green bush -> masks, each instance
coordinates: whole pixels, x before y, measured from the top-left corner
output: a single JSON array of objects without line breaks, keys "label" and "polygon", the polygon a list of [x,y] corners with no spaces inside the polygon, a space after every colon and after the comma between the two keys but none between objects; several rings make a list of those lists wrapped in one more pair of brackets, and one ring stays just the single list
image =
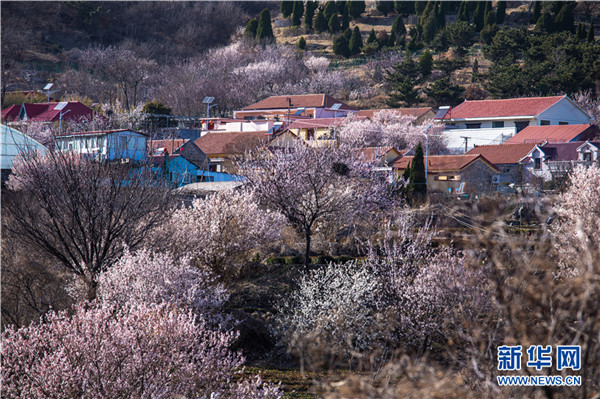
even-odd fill
[{"label": "green bush", "polygon": [[286,264],[286,259],[283,257],[270,257],[265,260],[265,263],[268,265]]},{"label": "green bush", "polygon": [[319,256],[316,261],[317,264],[326,264],[334,262],[335,260],[332,256],[326,255],[321,255],[323,256]]},{"label": "green bush", "polygon": [[304,256],[300,255],[297,255],[287,259],[287,264],[293,265],[296,264],[304,264]]}]

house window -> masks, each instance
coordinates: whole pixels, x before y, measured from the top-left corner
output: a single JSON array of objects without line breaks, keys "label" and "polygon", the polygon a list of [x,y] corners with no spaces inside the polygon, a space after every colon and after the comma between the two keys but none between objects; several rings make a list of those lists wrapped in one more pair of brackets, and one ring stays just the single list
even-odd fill
[{"label": "house window", "polygon": [[309,140],[313,140],[314,138],[314,131],[313,129],[309,129],[307,130],[306,139]]},{"label": "house window", "polygon": [[516,129],[517,133],[519,132],[529,125],[529,121],[525,121],[523,122],[515,122]]},{"label": "house window", "polygon": [[541,120],[540,123],[540,125],[544,126],[545,125],[550,125],[550,121],[548,120]]},{"label": "house window", "polygon": [[536,170],[540,170],[541,168],[541,158],[535,158],[534,161],[534,169]]},{"label": "house window", "polygon": [[591,152],[586,152],[584,153],[583,154],[583,160],[586,161],[592,161],[592,156]]},{"label": "house window", "polygon": [[503,171],[503,173],[510,173],[510,168],[504,168]]},{"label": "house window", "polygon": [[481,123],[466,123],[466,128],[469,129],[477,129],[481,128]]},{"label": "house window", "polygon": [[492,122],[492,128],[503,128],[504,126],[504,121],[496,121]]},{"label": "house window", "polygon": [[558,124],[561,125],[567,125],[570,123],[562,121],[561,121],[560,120]]},{"label": "house window", "polygon": [[435,175],[434,180],[439,181],[444,181],[448,180],[448,176],[436,176]]}]

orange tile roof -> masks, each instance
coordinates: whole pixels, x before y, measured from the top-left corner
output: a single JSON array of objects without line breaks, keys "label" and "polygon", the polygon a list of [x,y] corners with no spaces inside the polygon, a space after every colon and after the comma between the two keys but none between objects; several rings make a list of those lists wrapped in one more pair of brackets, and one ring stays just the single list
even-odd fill
[{"label": "orange tile roof", "polygon": [[[428,172],[460,171],[478,159],[480,159],[491,167],[497,169],[494,165],[489,162],[485,157],[479,154],[471,154],[467,155],[445,155],[429,156],[428,165]],[[397,169],[406,169],[412,160],[414,156],[404,156],[394,162],[393,167]]]},{"label": "orange tile roof", "polygon": [[288,109],[288,103],[287,98],[291,98],[291,108],[308,107],[326,108],[331,106],[336,103],[342,103],[342,109],[347,109],[354,110],[355,108],[335,99],[329,95],[323,94],[310,94],[306,95],[273,96],[243,108],[243,110],[256,110],[279,109]]},{"label": "orange tile roof", "polygon": [[266,134],[266,130],[261,132],[211,132],[193,141],[207,156],[222,154],[222,155],[243,153],[244,151],[265,143],[272,136]]},{"label": "orange tile roof", "polygon": [[466,155],[473,155],[480,154],[493,164],[516,164],[528,154],[535,147],[536,143],[522,143],[520,144],[513,144],[491,145],[478,146],[470,150]]},{"label": "orange tile roof", "polygon": [[423,107],[419,108],[404,108],[382,109],[359,110],[357,113],[358,116],[365,116],[363,117],[373,118],[374,114],[384,110],[396,111],[403,115],[407,116],[411,116],[417,118],[422,116],[428,112],[434,110],[430,107]]},{"label": "orange tile roof", "polygon": [[365,160],[375,160],[384,156],[391,151],[396,151],[401,157],[401,152],[393,147],[366,147],[359,150]]},{"label": "orange tile roof", "polygon": [[588,124],[578,124],[576,125],[555,125],[533,126],[528,126],[514,136],[507,140],[506,144],[527,143],[540,143],[545,141],[552,142],[569,142],[579,138],[577,137],[585,132],[589,136],[582,139],[591,139],[598,130],[594,125]]},{"label": "orange tile roof", "polygon": [[444,119],[488,118],[497,117],[526,116],[533,116],[539,114],[566,96],[555,96],[551,97],[538,97],[509,99],[465,101],[459,105],[453,108],[446,115]]}]

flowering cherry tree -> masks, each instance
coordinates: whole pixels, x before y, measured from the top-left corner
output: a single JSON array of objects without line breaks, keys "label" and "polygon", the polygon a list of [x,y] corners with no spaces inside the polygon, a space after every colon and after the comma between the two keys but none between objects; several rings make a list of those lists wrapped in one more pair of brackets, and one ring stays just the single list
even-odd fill
[{"label": "flowering cherry tree", "polygon": [[127,302],[144,303],[169,303],[188,307],[200,314],[212,314],[226,302],[228,296],[223,286],[215,282],[215,277],[211,275],[209,271],[192,265],[191,257],[187,256],[177,259],[171,254],[159,254],[144,248],[134,253],[126,251],[122,257],[110,268],[98,277],[98,295],[99,299],[118,303],[124,306]]},{"label": "flowering cherry tree", "polygon": [[374,166],[367,162],[362,161],[360,156],[349,148],[335,147],[310,147],[299,141],[286,148],[277,148],[270,151],[259,151],[247,157],[240,165],[240,174],[246,178],[253,189],[257,200],[269,208],[280,212],[305,237],[305,264],[309,263],[312,233],[321,226],[337,219],[350,224],[357,218],[372,217],[375,212],[389,205],[388,190],[388,183],[374,174]]},{"label": "flowering cherry tree", "polygon": [[156,233],[153,238],[154,247],[164,252],[190,255],[202,265],[207,266],[219,273],[235,273],[251,253],[255,252],[277,240],[284,221],[279,214],[259,207],[251,190],[220,192],[204,199],[195,199],[191,207],[178,209]]},{"label": "flowering cherry tree", "polygon": [[117,398],[211,397],[234,398],[281,398],[279,388],[262,383],[260,378],[238,379],[243,359],[240,355],[230,352],[228,348],[235,337],[233,333],[211,331],[191,314],[169,305],[130,304],[122,306],[105,303],[81,303],[74,310],[74,314],[48,312],[43,321],[17,330],[9,325],[2,335],[2,393],[8,397],[37,398],[45,397],[66,398]]}]

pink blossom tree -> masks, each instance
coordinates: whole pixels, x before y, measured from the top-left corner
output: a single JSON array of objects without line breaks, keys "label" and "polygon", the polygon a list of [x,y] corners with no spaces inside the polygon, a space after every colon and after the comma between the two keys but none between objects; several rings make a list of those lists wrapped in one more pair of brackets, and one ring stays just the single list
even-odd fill
[{"label": "pink blossom tree", "polygon": [[360,155],[351,149],[343,147],[309,147],[299,140],[286,148],[275,148],[269,151],[258,151],[248,156],[240,165],[240,174],[245,177],[252,188],[258,201],[269,208],[281,213],[305,238],[305,265],[310,263],[311,238],[316,229],[337,219],[352,224],[357,218],[366,217],[372,218],[377,211],[388,207],[392,198],[387,181],[375,175],[374,165],[361,159]]},{"label": "pink blossom tree", "polygon": [[[341,127],[339,136],[342,143],[355,147],[391,146],[397,148],[398,150],[414,148],[419,142],[425,143],[427,124],[414,125],[415,117],[403,115],[397,111],[391,110],[383,110],[376,113],[371,120],[367,119],[349,118]],[[446,148],[442,134],[443,127],[439,125],[433,125],[429,131],[429,148],[430,154],[443,154]]]},{"label": "pink blossom tree", "polygon": [[247,190],[220,192],[204,199],[195,199],[191,207],[179,208],[152,237],[153,247],[165,252],[189,255],[199,262],[202,266],[210,268],[220,274],[226,273],[235,274],[251,254],[272,243],[278,239],[284,221],[278,213],[263,209],[258,204],[253,193]]},{"label": "pink blossom tree", "polygon": [[243,357],[228,350],[235,334],[208,330],[203,321],[196,320],[194,316],[170,305],[129,304],[124,306],[106,303],[81,303],[75,307],[73,314],[49,312],[41,322],[17,330],[9,325],[2,335],[2,380],[3,394],[9,397],[97,398],[102,397],[154,398],[167,397],[280,398],[281,394],[278,388],[265,384],[258,378],[239,378]]},{"label": "pink blossom tree", "polygon": [[122,257],[106,271],[100,274],[98,281],[98,296],[101,300],[113,302],[123,305],[129,302],[150,304],[155,303],[168,303],[186,307],[193,309],[197,314],[210,315],[218,311],[229,298],[223,285],[216,283],[215,278],[209,271],[192,265],[192,260],[188,255],[176,260],[172,254],[160,254],[144,248],[134,253],[126,250]]}]

